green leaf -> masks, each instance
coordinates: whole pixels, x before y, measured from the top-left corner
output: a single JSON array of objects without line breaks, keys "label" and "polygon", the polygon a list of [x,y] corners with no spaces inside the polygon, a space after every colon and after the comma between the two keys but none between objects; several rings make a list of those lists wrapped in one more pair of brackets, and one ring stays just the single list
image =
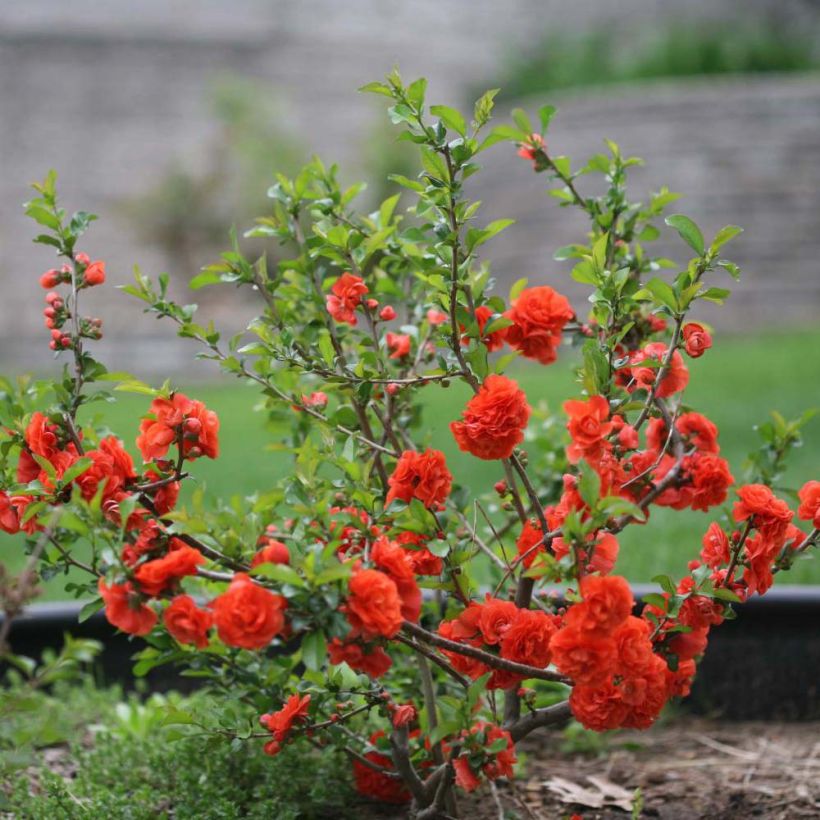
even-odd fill
[{"label": "green leaf", "polygon": [[578,482],[578,491],[585,503],[591,508],[595,508],[600,496],[600,489],[601,483],[598,475],[587,462],[583,461],[580,464],[580,476]]},{"label": "green leaf", "polygon": [[303,638],[301,646],[302,660],[305,665],[309,670],[318,671],[322,668],[324,662],[327,655],[327,645],[325,636],[323,632],[318,631],[309,634]]},{"label": "green leaf", "polygon": [[655,277],[647,282],[644,286],[655,298],[659,302],[674,311],[678,311],[678,299],[676,294],[672,287],[662,279]]},{"label": "green leaf", "polygon": [[83,457],[74,462],[65,472],[61,478],[61,484],[66,485],[87,471],[93,465],[93,460],[87,457]]},{"label": "green leaf", "polygon": [[557,110],[554,106],[546,105],[540,108],[538,112],[542,130],[542,134],[547,131],[550,123]]},{"label": "green leaf", "polygon": [[78,615],[78,622],[82,623],[89,619],[93,615],[105,606],[105,602],[100,598],[99,598],[84,605]]},{"label": "green leaf", "polygon": [[743,229],[737,226],[729,225],[722,228],[716,235],[711,246],[711,251],[716,252],[721,247],[736,236],[743,232]]},{"label": "green leaf", "polygon": [[296,587],[303,587],[307,584],[296,571],[288,565],[284,564],[263,563],[251,569],[251,575],[265,578]]},{"label": "green leaf", "polygon": [[192,290],[197,290],[203,287],[223,282],[222,281],[222,275],[216,272],[206,270],[198,274],[191,279],[189,283],[189,288]]},{"label": "green leaf", "polygon": [[389,97],[393,97],[393,90],[387,85],[380,82],[372,82],[358,88],[358,91],[362,93],[373,93],[383,95]]},{"label": "green leaf", "polygon": [[492,111],[494,106],[494,97],[498,94],[500,89],[490,89],[483,94],[476,102],[474,108],[474,126],[476,130],[481,128],[490,120]]},{"label": "green leaf", "polygon": [[455,131],[462,136],[466,135],[467,126],[463,115],[455,109],[447,106],[439,105],[434,105],[430,107],[430,112],[433,116],[437,117],[449,128]]},{"label": "green leaf", "polygon": [[700,230],[694,221],[685,215],[679,214],[674,214],[665,218],[665,223],[676,230],[681,237],[699,256],[703,256],[705,251],[704,239]]},{"label": "green leaf", "polygon": [[512,111],[512,116],[514,121],[518,127],[527,136],[533,133],[534,129],[530,120],[529,117],[524,110],[520,108],[517,108]]}]

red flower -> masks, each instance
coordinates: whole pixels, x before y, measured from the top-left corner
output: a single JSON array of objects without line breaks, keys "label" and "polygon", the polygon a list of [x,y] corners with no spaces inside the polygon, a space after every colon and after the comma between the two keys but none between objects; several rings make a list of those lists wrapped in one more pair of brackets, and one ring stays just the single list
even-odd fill
[{"label": "red flower", "polygon": [[83,280],[84,284],[90,287],[105,283],[105,261],[98,260],[88,264],[83,273]]},{"label": "red flower", "polygon": [[707,511],[711,507],[721,504],[726,500],[729,488],[734,483],[734,479],[730,472],[728,463],[722,457],[709,453],[696,453],[684,459],[684,470],[691,482],[691,498],[690,505],[693,510]]},{"label": "red flower", "polygon": [[142,592],[150,596],[156,596],[182,578],[188,576],[195,575],[197,567],[206,561],[199,550],[182,543],[177,548],[173,549],[163,557],[140,564],[135,573],[135,578]]},{"label": "red flower", "polygon": [[9,534],[16,534],[19,530],[19,518],[16,510],[10,498],[6,492],[0,490],[0,529]]},{"label": "red flower", "polygon": [[413,722],[417,716],[417,709],[411,704],[403,704],[396,707],[392,713],[392,717],[391,721],[394,728],[400,728]]},{"label": "red flower", "polygon": [[309,694],[301,697],[297,694],[292,694],[279,711],[269,714],[265,714],[260,717],[260,724],[271,732],[273,740],[265,745],[264,749],[267,754],[274,755],[280,751],[280,746],[288,737],[295,723],[302,722],[308,719],[311,696]]},{"label": "red flower", "polygon": [[585,728],[600,732],[614,729],[621,726],[626,716],[628,709],[627,705],[622,701],[620,688],[608,681],[595,686],[585,685],[577,685],[573,687],[569,700],[570,708],[573,715]]},{"label": "red flower", "polygon": [[[365,764],[354,758],[352,762],[355,788],[361,794],[384,803],[399,804],[409,802],[411,795],[401,779],[391,777]],[[365,758],[379,767],[390,771],[394,770],[392,757],[387,754],[382,754],[377,751],[371,751],[364,754]],[[370,745],[374,745],[384,736],[384,732],[377,732],[370,736]]]},{"label": "red flower", "polygon": [[455,781],[456,785],[468,792],[474,791],[480,784],[480,779],[472,769],[468,757],[461,756],[453,762],[453,768],[455,772]]},{"label": "red flower", "polygon": [[634,605],[634,600],[630,587],[624,578],[620,576],[599,577],[595,576],[586,576],[581,580],[580,589],[583,601],[572,605],[567,613],[566,624],[590,635],[607,635],[628,618]]},{"label": "red flower", "polygon": [[251,568],[267,563],[276,564],[290,564],[290,554],[287,546],[282,542],[270,537],[263,536],[259,539],[258,546],[262,546],[254,556],[251,562]]},{"label": "red flower", "polygon": [[687,323],[682,330],[682,335],[686,352],[693,358],[699,358],[707,350],[712,347],[712,339],[710,335],[703,326],[697,323]]},{"label": "red flower", "polygon": [[519,557],[526,569],[532,565],[539,553],[544,553],[545,549],[543,543],[543,531],[538,523],[533,519],[528,519],[525,523],[519,536],[516,542]]},{"label": "red flower", "polygon": [[211,612],[198,608],[193,598],[187,595],[181,595],[174,598],[163,614],[163,621],[170,634],[180,643],[193,645],[200,650],[208,645],[208,632],[213,625],[213,616]]},{"label": "red flower", "polygon": [[353,326],[357,325],[357,318],[354,311],[361,303],[361,297],[370,291],[364,283],[362,278],[346,272],[335,282],[326,298],[326,308],[335,321]]},{"label": "red flower", "polygon": [[414,573],[418,575],[431,575],[436,576],[441,574],[443,567],[442,558],[432,553],[426,546],[427,540],[419,534],[410,531],[406,531],[399,534],[396,538],[397,543],[401,545],[409,559]]},{"label": "red flower", "polygon": [[535,359],[543,364],[549,364],[555,361],[557,348],[560,344],[564,325],[573,318],[574,313],[567,299],[548,286],[540,286],[523,290],[504,315],[515,323],[506,329],[506,340],[513,347],[521,351],[525,357]]},{"label": "red flower", "polygon": [[529,135],[526,143],[520,144],[516,154],[522,158],[537,163],[537,155],[544,150],[544,141],[542,136],[536,132]]},{"label": "red flower", "polygon": [[421,610],[421,593],[414,575],[412,562],[407,553],[400,545],[384,536],[376,539],[371,550],[371,558],[378,569],[386,575],[395,584],[401,603],[401,615],[404,620],[417,621]]},{"label": "red flower", "polygon": [[571,626],[565,626],[554,635],[551,641],[552,660],[561,672],[580,684],[597,685],[609,679],[617,663],[617,648],[614,640],[610,637],[599,637],[594,633],[586,633]]},{"label": "red flower", "polygon": [[284,611],[288,602],[281,596],[273,593],[256,584],[244,573],[237,573],[224,593],[215,599],[212,604],[215,622],[220,639],[227,645],[250,649],[259,649],[268,645],[274,637],[280,633],[285,625]]},{"label": "red flower", "polygon": [[401,334],[389,332],[385,336],[387,347],[392,351],[389,357],[391,359],[399,360],[409,355],[411,351],[411,337],[406,334]]},{"label": "red flower", "polygon": [[501,643],[501,658],[536,667],[543,668],[549,665],[551,657],[550,640],[557,630],[556,619],[542,611],[530,610],[519,610],[511,625],[505,630]]},{"label": "red flower", "polygon": [[328,655],[331,664],[338,665],[345,662],[355,671],[364,673],[373,679],[377,679],[385,674],[392,667],[392,660],[382,647],[375,645],[367,647],[358,642],[348,640],[342,641],[335,637],[328,645]]},{"label": "red flower", "polygon": [[183,454],[190,459],[203,455],[213,458],[218,457],[218,442],[219,420],[215,412],[208,410],[202,402],[192,400],[180,393],[175,393],[169,398],[157,398],[152,401],[148,414],[140,423],[140,433],[136,441],[145,462],[164,457],[171,444],[181,439]]},{"label": "red flower", "polygon": [[396,318],[397,314],[395,310],[392,306],[386,305],[388,306],[383,307],[379,313],[379,318],[384,321],[391,321]]},{"label": "red flower", "polygon": [[471,453],[481,459],[488,460],[508,458],[524,438],[523,433],[529,419],[531,409],[527,402],[525,393],[519,389],[516,382],[502,375],[490,375],[485,380],[478,393],[468,403],[462,415],[462,421],[451,422],[450,428],[460,449]]},{"label": "red flower", "polygon": [[701,560],[708,566],[712,568],[716,568],[722,564],[728,564],[730,559],[730,546],[728,537],[724,531],[717,522],[712,522],[703,537],[702,542],[703,547],[700,554]]},{"label": "red flower", "polygon": [[[716,425],[700,413],[690,412],[680,415],[674,425],[685,442],[702,452],[707,452],[717,454],[720,450],[718,443],[718,431]],[[657,453],[663,451],[669,434],[663,419],[655,418],[649,421],[647,429],[647,445],[649,449]]]},{"label": "red flower", "polygon": [[[639,388],[650,390],[656,379],[661,364],[665,359],[668,349],[667,345],[661,342],[653,342],[646,345],[642,350],[634,352],[629,358],[629,368],[620,372],[635,381],[629,391]],[[687,368],[680,353],[676,350],[672,355],[669,365],[655,393],[658,398],[664,398],[684,389],[688,383],[689,375]],[[655,363],[655,367],[643,366],[638,366],[647,361]]]},{"label": "red flower", "polygon": [[519,610],[513,602],[492,598],[488,593],[484,602],[481,606],[478,621],[478,626],[485,643],[492,645],[500,643],[507,631],[518,616]]},{"label": "red flower", "polygon": [[751,484],[740,487],[737,491],[739,500],[735,505],[733,511],[734,520],[738,522],[753,518],[753,525],[763,536],[768,542],[775,543],[779,548],[785,537],[788,526],[793,517],[793,513],[785,502],[777,498],[767,486],[762,484]]},{"label": "red flower", "polygon": [[572,400],[564,403],[563,408],[569,419],[567,427],[573,442],[567,447],[567,457],[571,463],[576,463],[583,458],[591,462],[598,461],[607,445],[606,438],[613,429],[613,423],[608,421],[610,410],[608,401],[604,396],[596,395],[586,400]]},{"label": "red flower", "polygon": [[366,636],[378,636],[391,637],[397,633],[401,627],[403,619],[402,612],[402,604],[396,584],[388,575],[377,570],[363,569],[354,573],[350,580],[348,590],[349,594],[345,607],[348,620],[356,631]]},{"label": "red flower", "polygon": [[[485,335],[484,330],[494,313],[493,309],[485,304],[475,309],[475,319],[478,326],[480,340],[487,348],[490,353],[500,349],[503,346],[506,335],[506,327],[501,328],[492,332],[488,335]],[[468,336],[464,336],[461,340],[462,345],[468,345],[470,340]],[[464,325],[460,325],[462,332],[465,330]]]},{"label": "red flower", "polygon": [[797,513],[799,519],[813,522],[814,527],[820,527],[820,481],[812,480],[803,485],[798,494],[800,504]]},{"label": "red flower", "polygon": [[639,674],[651,663],[653,656],[653,646],[649,636],[651,628],[648,622],[634,616],[630,616],[611,633],[617,647],[617,652],[619,672],[626,674]]},{"label": "red flower", "polygon": [[110,623],[124,632],[140,636],[148,634],[157,622],[158,618],[156,612],[144,604],[130,583],[106,585],[104,579],[100,578],[98,582],[98,590],[105,604],[105,616]]},{"label": "red flower", "polygon": [[[39,412],[34,412],[26,428],[24,435],[25,441],[31,453],[50,460],[54,457],[59,450],[57,434],[59,433],[59,427],[49,422],[48,418]],[[41,469],[38,464],[37,473]]]},{"label": "red flower", "polygon": [[387,506],[396,498],[409,504],[412,498],[418,498],[427,508],[436,508],[444,502],[449,495],[452,483],[452,475],[447,467],[445,455],[440,451],[427,448],[423,453],[407,450],[402,453],[388,482],[390,488],[385,502]]}]

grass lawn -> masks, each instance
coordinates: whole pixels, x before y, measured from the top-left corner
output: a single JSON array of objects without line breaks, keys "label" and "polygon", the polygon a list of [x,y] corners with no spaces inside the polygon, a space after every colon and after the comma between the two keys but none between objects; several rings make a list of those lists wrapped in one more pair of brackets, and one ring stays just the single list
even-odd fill
[{"label": "grass lawn", "polygon": [[[742,477],[743,459],[759,440],[751,427],[765,420],[772,408],[789,418],[820,402],[820,357],[813,352],[820,348],[820,332],[810,331],[724,339],[701,359],[690,363],[691,381],[686,393],[687,401],[718,424],[722,449],[738,479]],[[265,449],[266,439],[263,416],[252,411],[259,398],[257,392],[224,376],[216,382],[190,387],[190,393],[218,412],[222,422],[221,455],[217,461],[203,459],[194,466],[195,474],[211,493],[223,496],[248,493],[271,486],[290,466],[286,455]],[[686,562],[698,552],[701,537],[713,514],[655,509],[647,526],[629,528],[620,536],[621,554],[616,570],[634,581],[647,581],[660,572],[678,575],[685,571]],[[446,390],[430,387],[425,396],[430,444],[445,451],[456,481],[481,490],[502,477],[498,463],[481,461],[456,450],[447,424],[458,416],[468,394],[456,386]],[[558,412],[562,401],[574,393],[571,356],[566,354],[552,367],[521,366],[516,375],[532,403],[544,400]],[[805,447],[794,452],[785,484],[796,488],[810,478],[819,478],[820,417],[811,421],[805,431]],[[124,393],[120,402],[104,408],[107,424],[124,439],[132,452],[138,417],[147,408],[148,398]],[[820,561],[808,558],[799,562],[788,576],[788,583],[820,583]],[[0,558],[14,569],[22,563],[19,539],[0,534]],[[47,586],[46,595],[53,600],[61,597],[62,578]],[[96,414],[103,405],[93,405]]]}]

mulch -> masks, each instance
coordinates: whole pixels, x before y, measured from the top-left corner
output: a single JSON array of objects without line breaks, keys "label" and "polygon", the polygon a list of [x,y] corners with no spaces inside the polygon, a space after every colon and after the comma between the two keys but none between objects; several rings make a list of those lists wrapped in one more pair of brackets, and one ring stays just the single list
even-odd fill
[{"label": "mulch", "polygon": [[[604,755],[569,754],[560,752],[561,735],[555,734],[521,744],[524,771],[514,784],[499,782],[492,789],[485,787],[471,796],[460,796],[460,814],[470,820],[561,820],[575,814],[586,820],[623,820],[631,817],[636,790],[640,789],[641,811],[637,816],[665,820],[723,820],[820,818],[820,723],[725,723],[693,718],[680,718],[645,732],[622,731],[609,736]],[[361,817],[393,820],[406,815],[371,807]]]}]

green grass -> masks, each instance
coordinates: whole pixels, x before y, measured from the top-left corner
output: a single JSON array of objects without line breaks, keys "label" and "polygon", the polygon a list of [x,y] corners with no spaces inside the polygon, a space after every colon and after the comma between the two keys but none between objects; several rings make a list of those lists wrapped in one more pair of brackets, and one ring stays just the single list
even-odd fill
[{"label": "green grass", "polygon": [[613,38],[611,30],[594,30],[583,35],[552,34],[544,38],[539,45],[525,53],[511,56],[506,72],[497,84],[501,86],[501,98],[508,100],[555,90],[669,78],[816,70],[820,64],[812,36],[793,27],[751,24],[714,25],[709,27],[677,23],[650,33],[637,28]]},{"label": "green grass", "polygon": [[[686,393],[686,401],[715,421],[720,430],[720,443],[737,479],[742,479],[743,459],[759,443],[752,426],[766,420],[772,408],[789,418],[820,402],[820,358],[812,354],[820,345],[820,333],[812,331],[723,339],[701,359],[690,363],[691,381]],[[202,459],[193,467],[197,479],[206,485],[208,493],[224,497],[267,489],[290,468],[287,454],[265,449],[268,440],[263,414],[252,411],[258,400],[258,392],[223,377],[219,382],[191,387],[190,392],[218,412],[222,422],[220,459],[213,461]],[[634,581],[647,581],[659,573],[680,574],[699,549],[700,539],[714,514],[656,509],[647,525],[630,527],[620,536],[621,552],[617,570]],[[449,389],[427,388],[425,417],[431,444],[445,451],[456,481],[481,492],[502,477],[498,463],[480,461],[456,449],[447,425],[459,415],[468,394],[455,385]],[[557,364],[547,368],[522,366],[516,375],[532,402],[546,401],[553,411],[559,412],[562,401],[576,392],[572,372],[573,356],[566,352]],[[784,485],[798,487],[809,478],[818,478],[817,454],[820,449],[820,417],[806,426],[804,447],[794,451]],[[148,398],[124,394],[120,403],[104,407],[107,423],[132,449],[138,417],[146,410]],[[820,562],[808,558],[799,562],[787,576],[788,583],[820,583]],[[0,558],[15,568],[23,562],[19,538],[0,537]],[[62,598],[60,578],[46,587],[47,598]]]}]

